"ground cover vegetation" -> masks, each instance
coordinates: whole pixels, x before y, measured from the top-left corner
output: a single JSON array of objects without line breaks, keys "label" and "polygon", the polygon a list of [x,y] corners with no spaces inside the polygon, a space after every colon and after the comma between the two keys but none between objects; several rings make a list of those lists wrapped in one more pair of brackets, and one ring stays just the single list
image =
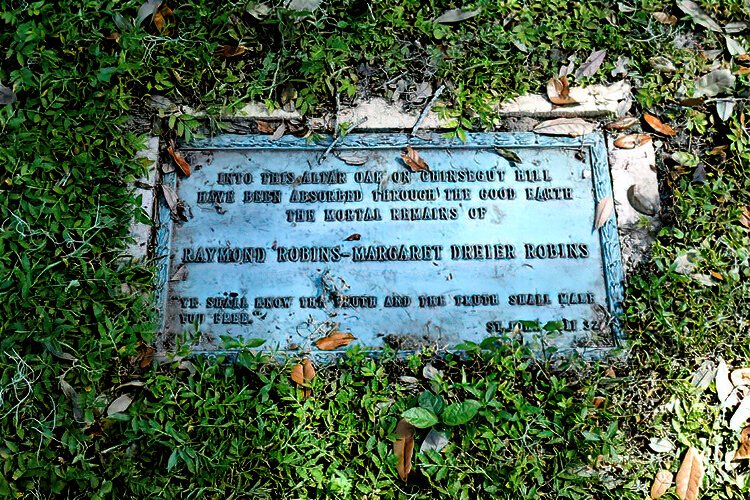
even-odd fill
[{"label": "ground cover vegetation", "polygon": [[[285,8],[277,2],[95,2],[87,0],[20,2],[0,1],[0,480],[0,497],[145,498],[644,498],[665,488],[668,498],[747,498],[749,461],[750,438],[734,416],[746,387],[733,369],[748,365],[748,203],[750,139],[745,127],[748,90],[745,26],[750,10],[744,0],[686,2],[542,0],[478,2],[339,0],[311,6],[310,13]],[[293,371],[294,360],[280,366],[247,348],[232,365],[219,358],[153,363],[152,266],[120,259],[139,202],[128,188],[147,166],[135,157],[152,127],[166,137],[189,137],[203,126],[220,130],[222,117],[250,100],[295,107],[308,117],[359,96],[400,94],[403,106],[422,106],[417,89],[446,85],[440,112],[455,119],[455,134],[501,126],[490,105],[522,92],[541,92],[571,56],[578,66],[595,50],[607,50],[601,69],[590,76],[570,77],[575,86],[625,78],[634,85],[636,118],[649,111],[674,128],[675,136],[654,133],[666,209],[650,262],[630,278],[626,319],[631,341],[627,359],[595,366],[534,360],[511,338],[467,346],[465,357],[427,351],[404,359],[389,348],[376,360],[354,347],[335,364]],[[699,78],[721,68],[734,77],[732,85],[720,84],[720,104]],[[461,7],[479,12],[459,22],[434,22],[444,12]],[[411,469],[404,458],[413,446]]]}]

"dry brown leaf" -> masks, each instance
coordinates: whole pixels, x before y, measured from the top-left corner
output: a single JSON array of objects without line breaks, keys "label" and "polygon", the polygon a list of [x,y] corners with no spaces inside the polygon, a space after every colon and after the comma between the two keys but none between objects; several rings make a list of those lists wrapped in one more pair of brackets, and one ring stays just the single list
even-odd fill
[{"label": "dry brown leaf", "polygon": [[172,32],[168,27],[175,24],[175,17],[173,12],[167,5],[162,3],[158,9],[154,13],[152,17],[152,22],[159,32],[168,35]]},{"label": "dry brown leaf", "polygon": [[601,397],[594,397],[592,401],[593,404],[595,408],[599,408],[605,403],[606,399],[607,398]]},{"label": "dry brown leaf", "polygon": [[342,332],[335,330],[327,336],[317,340],[314,344],[321,350],[333,350],[347,345],[357,338],[349,332]]},{"label": "dry brown leaf", "polygon": [[740,437],[740,445],[733,456],[733,460],[741,460],[750,459],[750,426],[746,426],[742,431]]},{"label": "dry brown leaf", "polygon": [[257,128],[259,133],[266,134],[273,134],[276,130],[278,128],[278,124],[262,120],[255,120]]},{"label": "dry brown leaf", "polygon": [[634,126],[639,122],[638,118],[634,117],[624,117],[620,119],[612,122],[611,122],[605,126],[606,129],[611,130],[615,130],[620,131],[625,130]]},{"label": "dry brown leaf", "polygon": [[676,477],[676,492],[680,500],[697,500],[699,491],[704,474],[703,458],[700,452],[692,446],[687,451]]},{"label": "dry brown leaf", "polygon": [[614,141],[614,145],[619,148],[624,149],[634,149],[643,145],[651,141],[651,136],[648,134],[637,133],[633,134],[629,134],[621,137]]},{"label": "dry brown leaf", "polygon": [[430,169],[428,165],[411,146],[406,146],[405,150],[401,154],[401,158],[408,167],[413,172],[429,171]]},{"label": "dry brown leaf", "polygon": [[612,217],[614,206],[613,200],[611,196],[608,196],[598,202],[596,209],[595,216],[595,229],[599,229],[605,225],[609,220]]},{"label": "dry brown leaf", "polygon": [[750,368],[740,368],[732,371],[730,377],[732,384],[736,387],[744,385],[750,385]]},{"label": "dry brown leaf", "polygon": [[661,469],[656,473],[650,492],[650,498],[653,500],[657,499],[664,495],[671,486],[673,481],[673,474],[667,470]]},{"label": "dry brown leaf", "polygon": [[190,176],[191,172],[191,168],[189,164],[181,153],[177,151],[171,145],[167,147],[167,151],[172,158],[186,177]]},{"label": "dry brown leaf", "polygon": [[361,234],[357,233],[353,233],[353,234],[347,237],[344,241],[360,241],[361,239]]},{"label": "dry brown leaf", "polygon": [[269,141],[276,141],[280,139],[285,134],[287,129],[286,125],[282,122],[276,129],[272,135],[269,139]]},{"label": "dry brown leaf", "polygon": [[673,136],[678,133],[669,125],[663,123],[660,119],[653,115],[649,113],[644,113],[644,119],[649,125],[652,129],[661,134],[668,136]]},{"label": "dry brown leaf", "polygon": [[664,12],[653,12],[652,15],[657,22],[668,25],[673,25],[677,23],[677,17],[673,15],[670,15]]},{"label": "dry brown leaf", "polygon": [[567,105],[578,104],[576,100],[569,96],[569,83],[566,76],[561,76],[563,77],[550,79],[547,86],[547,94],[549,99],[553,104],[560,105]]},{"label": "dry brown leaf", "polygon": [[613,367],[609,367],[605,370],[604,374],[606,377],[611,378],[616,378],[616,374],[614,369]]},{"label": "dry brown leaf", "polygon": [[405,419],[401,419],[396,426],[395,432],[398,437],[393,446],[394,454],[397,458],[397,470],[401,480],[406,481],[412,468],[412,460],[414,445],[414,427],[408,423]]},{"label": "dry brown leaf", "polygon": [[241,44],[236,45],[223,45],[218,48],[217,51],[219,55],[227,59],[240,57],[247,52],[248,48]]},{"label": "dry brown leaf", "polygon": [[747,229],[750,229],[750,205],[748,205],[744,207],[743,208],[742,214],[739,221],[742,226]]},{"label": "dry brown leaf", "polygon": [[305,386],[309,384],[315,376],[315,370],[311,360],[306,357],[300,362],[294,365],[292,369],[291,376],[292,381],[301,386]]}]

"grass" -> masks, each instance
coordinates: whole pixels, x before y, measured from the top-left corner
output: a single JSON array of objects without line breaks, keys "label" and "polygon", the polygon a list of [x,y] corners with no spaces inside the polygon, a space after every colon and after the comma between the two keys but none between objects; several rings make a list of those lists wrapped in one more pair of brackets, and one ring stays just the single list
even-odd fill
[{"label": "grass", "polygon": [[[736,366],[748,363],[748,236],[739,223],[741,208],[748,203],[750,140],[744,128],[746,101],[740,99],[729,122],[719,121],[710,102],[694,108],[681,105],[675,94],[709,69],[701,50],[726,48],[723,36],[696,26],[668,1],[621,2],[630,10],[612,2],[528,1],[476,2],[483,14],[451,27],[429,21],[456,4],[446,2],[334,0],[310,15],[290,12],[276,6],[260,21],[247,11],[251,4],[201,0],[172,5],[175,24],[131,26],[141,2],[71,2],[0,2],[0,82],[16,91],[17,102],[0,107],[0,431],[0,497],[118,497],[461,498],[643,498],[658,467],[676,470],[685,447],[734,449],[737,437],[725,430],[726,415],[717,410],[713,388],[699,390],[685,382],[702,360],[722,357]],[[576,84],[606,81],[619,56],[627,56],[639,110],[653,110],[681,131],[663,144],[658,164],[668,202],[651,261],[630,279],[626,319],[633,345],[629,363],[615,366],[615,377],[603,366],[553,367],[528,359],[523,348],[510,342],[473,350],[465,359],[425,353],[400,362],[392,351],[373,361],[356,350],[320,372],[313,384],[314,397],[305,400],[289,380],[289,369],[248,353],[235,366],[214,358],[149,365],[147,345],[153,340],[152,268],[120,259],[138,202],[127,188],[145,169],[135,158],[153,121],[164,135],[189,135],[199,123],[181,107],[167,108],[155,121],[148,97],[158,95],[217,117],[253,99],[280,106],[283,95],[296,95],[295,106],[309,116],[355,96],[388,94],[393,78],[409,85],[426,80],[447,85],[445,114],[457,119],[457,130],[496,126],[491,104],[520,93],[543,90],[546,81],[570,55],[580,63],[594,49],[608,49],[607,62],[597,74]],[[452,403],[474,398],[482,404],[477,417],[452,429],[445,452],[418,454],[409,483],[400,482],[391,450],[396,422],[427,388]],[[712,465],[703,486],[703,498],[741,498],[748,493],[747,464],[728,475]],[[674,260],[681,252],[696,249],[702,257],[697,272],[722,276],[710,287],[675,272]],[[748,17],[743,0],[699,3],[722,24]],[[706,183],[693,182],[693,172],[668,159],[672,151],[692,151],[704,163]],[[107,418],[107,405],[124,392],[135,398],[126,413]],[[646,445],[654,435],[673,440],[675,451],[655,456]],[[241,58],[226,59],[215,54],[218,46],[240,42],[249,49]],[[680,19],[674,27],[653,22],[651,11],[674,12]],[[445,372],[441,382],[428,381],[419,375],[428,362]],[[654,70],[653,57],[669,57],[677,71],[665,73]],[[749,77],[738,73],[734,96],[746,96]],[[418,377],[416,384],[402,382],[402,375]],[[725,51],[719,58],[737,72]]]}]

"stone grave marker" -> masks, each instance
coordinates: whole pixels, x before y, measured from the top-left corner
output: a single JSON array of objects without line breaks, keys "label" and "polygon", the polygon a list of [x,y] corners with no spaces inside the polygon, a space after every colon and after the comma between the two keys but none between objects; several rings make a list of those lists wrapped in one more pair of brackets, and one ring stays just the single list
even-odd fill
[{"label": "stone grave marker", "polygon": [[[428,140],[401,134],[349,134],[323,159],[330,140],[317,143],[289,136],[273,141],[268,136],[225,135],[181,146],[194,170],[188,178],[174,172],[161,176],[166,192],[178,196],[169,204],[160,196],[156,256],[161,259],[159,298],[164,345],[171,345],[176,336],[187,335],[199,353],[227,349],[226,339],[264,339],[264,347],[286,351],[314,348],[314,341],[335,330],[354,334],[356,343],[374,350],[386,342],[408,349],[428,344],[449,348],[465,341],[481,342],[485,337],[515,334],[544,347],[596,356],[611,349],[622,338],[618,317],[623,297],[623,274],[605,140],[598,132],[575,138],[544,136],[532,133],[471,133],[466,143],[432,134]],[[430,169],[413,173],[400,157],[407,145],[413,149]]]}]

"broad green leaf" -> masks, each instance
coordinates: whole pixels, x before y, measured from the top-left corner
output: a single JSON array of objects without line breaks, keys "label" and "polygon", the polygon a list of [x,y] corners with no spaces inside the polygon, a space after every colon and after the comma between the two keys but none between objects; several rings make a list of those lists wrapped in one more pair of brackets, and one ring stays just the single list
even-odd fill
[{"label": "broad green leaf", "polygon": [[427,428],[433,426],[438,422],[438,418],[434,412],[428,409],[420,407],[415,407],[403,412],[402,417],[410,424],[418,428]]},{"label": "broad green leaf", "polygon": [[424,391],[419,397],[419,406],[426,409],[430,410],[438,416],[444,407],[444,402],[442,396],[436,395],[430,391]]},{"label": "broad green leaf", "polygon": [[443,412],[442,417],[443,422],[447,425],[452,426],[462,425],[465,424],[475,417],[478,411],[481,407],[481,402],[474,400],[468,400],[460,403],[454,403],[446,407]]}]

